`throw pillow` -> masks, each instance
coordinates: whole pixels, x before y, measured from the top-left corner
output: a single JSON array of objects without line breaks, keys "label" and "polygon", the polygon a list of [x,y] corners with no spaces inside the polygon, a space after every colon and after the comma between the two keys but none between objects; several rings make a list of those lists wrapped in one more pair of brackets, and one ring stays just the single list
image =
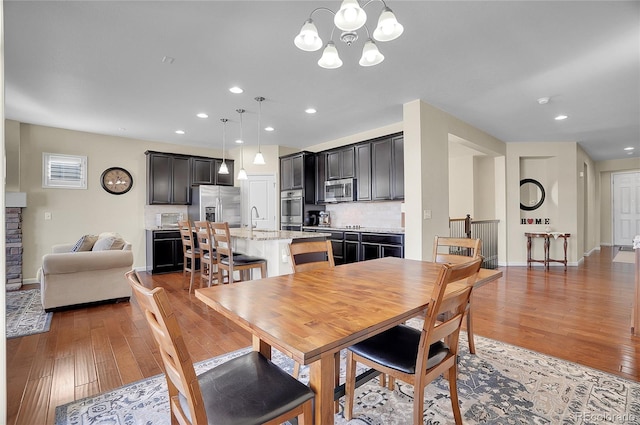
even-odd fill
[{"label": "throw pillow", "polygon": [[124,239],[112,236],[107,237],[102,237],[97,240],[93,247],[92,251],[115,250],[122,250],[125,244]]},{"label": "throw pillow", "polygon": [[71,251],[73,252],[90,251],[93,249],[94,245],[98,239],[98,235],[84,235],[78,240],[74,246]]}]

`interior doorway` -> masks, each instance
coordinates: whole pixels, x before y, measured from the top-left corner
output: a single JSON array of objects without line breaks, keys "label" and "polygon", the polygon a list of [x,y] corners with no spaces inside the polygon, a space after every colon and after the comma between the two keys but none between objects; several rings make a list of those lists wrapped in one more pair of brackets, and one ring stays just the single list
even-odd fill
[{"label": "interior doorway", "polygon": [[625,173],[616,173],[612,174],[612,199],[613,241],[614,245],[623,246],[627,246],[632,245],[633,238],[640,233],[640,172],[629,172]]},{"label": "interior doorway", "polygon": [[260,215],[257,219],[254,211],[253,215],[253,222],[258,229],[272,230],[276,230],[277,204],[275,183],[276,179],[275,175],[248,175],[248,179],[241,181],[242,213],[242,226],[249,226],[251,221],[251,210],[254,205]]}]

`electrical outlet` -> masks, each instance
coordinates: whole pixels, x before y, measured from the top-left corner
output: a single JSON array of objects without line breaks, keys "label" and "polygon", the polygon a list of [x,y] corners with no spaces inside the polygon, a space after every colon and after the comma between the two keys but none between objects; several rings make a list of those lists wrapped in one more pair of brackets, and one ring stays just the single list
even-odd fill
[{"label": "electrical outlet", "polygon": [[51,212],[45,212],[44,215],[44,219],[46,220],[50,220],[52,219],[52,215]]},{"label": "electrical outlet", "polygon": [[423,219],[431,219],[432,217],[432,210],[424,210],[423,213]]}]

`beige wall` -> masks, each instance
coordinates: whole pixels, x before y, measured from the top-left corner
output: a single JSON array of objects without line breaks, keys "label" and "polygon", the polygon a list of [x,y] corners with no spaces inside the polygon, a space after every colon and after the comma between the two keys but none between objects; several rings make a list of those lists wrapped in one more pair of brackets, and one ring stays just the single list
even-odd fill
[{"label": "beige wall", "polygon": [[[405,254],[407,258],[429,260],[432,256],[432,247],[434,236],[448,234],[449,206],[449,163],[448,144],[450,134],[474,144],[474,149],[494,157],[503,157],[506,153],[505,143],[434,107],[419,100],[415,100],[404,105],[403,114],[405,166],[405,224],[407,229],[412,229],[405,236]],[[504,206],[502,199],[505,192],[501,176],[505,174],[503,161],[493,161],[497,168],[494,172],[494,180],[496,197],[492,200],[496,208],[494,217],[501,220],[499,227],[499,260],[505,257],[505,211],[500,209]],[[424,218],[424,211],[431,211],[431,218]]]},{"label": "beige wall", "polygon": [[640,171],[640,158],[633,158],[629,159],[605,161],[595,162],[596,176],[595,184],[599,187],[599,203],[595,204],[600,208],[594,208],[595,212],[600,214],[596,222],[600,224],[593,227],[599,229],[599,237],[598,244],[607,246],[613,244],[612,223],[612,208],[611,177],[613,173],[631,171]]},{"label": "beige wall", "polygon": [[18,192],[20,185],[19,177],[20,151],[20,127],[19,122],[7,120],[5,123],[4,133],[5,139],[6,172],[5,190],[8,192]]},{"label": "beige wall", "polygon": [[449,218],[464,218],[469,213],[473,219],[476,217],[474,206],[474,195],[476,186],[474,176],[474,156],[465,156],[449,158],[449,170],[448,174],[449,180]]}]

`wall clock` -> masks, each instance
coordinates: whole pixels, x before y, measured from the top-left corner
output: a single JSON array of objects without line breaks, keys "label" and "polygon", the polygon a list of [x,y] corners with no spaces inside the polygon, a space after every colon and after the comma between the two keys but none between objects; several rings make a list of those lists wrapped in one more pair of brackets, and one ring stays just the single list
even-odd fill
[{"label": "wall clock", "polygon": [[130,173],[125,169],[118,167],[111,167],[104,171],[101,176],[101,184],[104,190],[115,195],[120,195],[128,192],[132,187],[133,183],[133,179]]}]

